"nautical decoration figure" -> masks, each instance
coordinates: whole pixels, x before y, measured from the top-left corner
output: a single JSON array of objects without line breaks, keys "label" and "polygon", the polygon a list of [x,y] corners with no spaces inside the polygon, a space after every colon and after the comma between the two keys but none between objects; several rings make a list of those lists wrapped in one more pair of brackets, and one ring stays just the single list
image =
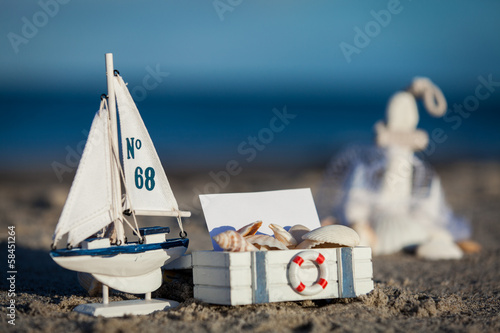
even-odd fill
[{"label": "nautical decoration figure", "polygon": [[[114,70],[112,54],[106,54],[106,70],[108,86],[108,95],[101,99],[100,110],[95,116],[76,175],[53,237],[51,256],[55,262],[64,268],[80,272],[79,280],[88,287],[89,292],[96,293],[96,286],[102,285],[103,303],[80,305],[74,310],[92,315],[119,316],[126,314],[144,314],[174,306],[177,302],[151,298],[151,292],[159,288],[162,282],[161,267],[184,254],[188,246],[188,240],[182,226],[181,218],[190,216],[190,212],[184,212],[180,210],[149,134],[125,83],[118,72]],[[169,227],[138,228],[136,215],[176,217],[181,231],[180,238],[166,239]],[[108,287],[121,291],[136,294],[145,294],[145,300],[126,301],[109,303]],[[124,223],[132,230],[138,241],[126,241]],[[117,108],[118,107],[123,162],[120,161]],[[64,237],[67,244],[64,248],[58,248]],[[129,222],[127,215],[132,217]]]},{"label": "nautical decoration figure", "polygon": [[[470,238],[470,227],[465,220],[454,215],[445,202],[439,178],[428,164],[415,155],[416,151],[424,150],[428,144],[428,136],[426,132],[417,128],[419,119],[417,99],[422,99],[425,107],[431,115],[438,117],[444,115],[447,109],[447,103],[440,89],[427,78],[415,78],[410,87],[405,91],[398,92],[389,100],[385,122],[380,121],[375,124],[376,141],[377,147],[354,147],[333,159],[319,193],[319,210],[324,224],[337,220],[350,226],[357,231],[361,239],[361,245],[370,245],[375,254],[387,254],[425,244],[425,250],[417,251],[418,255],[430,259],[456,259],[462,257],[462,252],[454,242]],[[438,238],[440,243],[439,248],[434,248]]]}]

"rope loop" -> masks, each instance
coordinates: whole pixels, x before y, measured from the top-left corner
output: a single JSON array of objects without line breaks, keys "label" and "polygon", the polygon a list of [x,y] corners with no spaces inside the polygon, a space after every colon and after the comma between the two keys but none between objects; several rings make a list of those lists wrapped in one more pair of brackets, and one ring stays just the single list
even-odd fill
[{"label": "rope loop", "polygon": [[439,117],[444,115],[447,109],[447,103],[445,98],[440,88],[435,85],[430,79],[423,77],[418,77],[413,80],[412,85],[408,88],[408,92],[412,93],[416,98],[422,98],[424,105],[427,110],[432,116]]}]

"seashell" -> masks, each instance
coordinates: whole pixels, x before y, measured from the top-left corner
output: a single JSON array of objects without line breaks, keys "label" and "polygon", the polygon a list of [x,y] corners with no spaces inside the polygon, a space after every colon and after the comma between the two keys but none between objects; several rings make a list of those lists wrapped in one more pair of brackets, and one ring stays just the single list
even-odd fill
[{"label": "seashell", "polygon": [[274,224],[269,224],[269,228],[273,231],[275,239],[276,239],[284,244],[287,248],[291,248],[297,245],[297,240],[287,231],[282,227],[278,225]]},{"label": "seashell", "polygon": [[316,241],[310,240],[304,240],[296,246],[295,249],[310,249],[314,247],[316,247],[316,245],[318,245],[322,244]]},{"label": "seashell", "polygon": [[318,228],[302,236],[303,242],[298,245],[295,249],[322,248],[352,247],[357,246],[360,242],[359,235],[351,228],[341,225],[331,225]]},{"label": "seashell", "polygon": [[419,246],[416,253],[418,257],[425,259],[431,260],[454,259],[462,259],[463,253],[461,250],[454,242],[450,241],[449,242],[438,239],[431,239],[431,240]]},{"label": "seashell", "polygon": [[89,296],[100,296],[102,293],[102,283],[96,280],[90,273],[78,272],[77,271],[77,276],[79,284],[88,292]]},{"label": "seashell", "polygon": [[416,252],[417,256],[426,259],[430,260],[453,259],[461,259],[463,255],[462,251],[454,241],[452,236],[447,230],[441,229],[433,229],[429,240],[423,243],[418,247]]},{"label": "seashell", "polygon": [[260,250],[286,250],[288,249],[285,244],[281,242],[273,237],[268,235],[260,234],[262,235],[255,235],[246,237],[246,240]]},{"label": "seashell", "polygon": [[236,231],[244,237],[248,236],[255,235],[258,230],[261,226],[262,225],[262,221],[257,221],[253,223],[251,223],[239,229],[240,230]]},{"label": "seashell", "polygon": [[464,240],[456,242],[458,246],[464,253],[469,253],[467,254],[474,253],[478,253],[480,252],[482,248],[481,245],[474,241],[470,240]]},{"label": "seashell", "polygon": [[297,243],[301,242],[302,238],[302,236],[311,231],[308,227],[299,224],[291,227],[288,231],[297,242]]},{"label": "seashell", "polygon": [[216,243],[224,250],[234,252],[255,251],[259,250],[255,246],[250,243],[241,235],[237,232],[233,230],[228,230],[213,237]]}]

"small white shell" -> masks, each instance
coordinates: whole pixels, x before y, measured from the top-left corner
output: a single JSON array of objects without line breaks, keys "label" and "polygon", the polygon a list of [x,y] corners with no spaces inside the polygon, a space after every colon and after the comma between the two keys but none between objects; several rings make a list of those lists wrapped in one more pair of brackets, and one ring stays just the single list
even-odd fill
[{"label": "small white shell", "polygon": [[288,232],[290,233],[295,240],[299,243],[302,241],[302,236],[310,232],[310,229],[307,227],[299,224],[291,227]]},{"label": "small white shell", "polygon": [[463,253],[459,246],[453,241],[452,235],[448,232],[444,230],[440,229],[436,229],[432,231],[430,239],[419,246],[416,253],[418,257],[430,260],[453,259],[462,259]]},{"label": "small white shell", "polygon": [[283,243],[271,236],[262,234],[258,234],[260,235],[255,235],[246,237],[246,240],[260,250],[287,250],[288,248]]},{"label": "small white shell", "polygon": [[341,225],[330,225],[318,228],[302,236],[302,239],[309,241],[311,241],[305,244],[312,246],[310,247],[303,247],[304,245],[299,244],[300,248],[307,248],[324,247],[328,248],[343,247],[355,247],[360,243],[360,239],[358,234],[351,228]]},{"label": "small white shell", "polygon": [[233,230],[228,230],[213,237],[217,244],[224,250],[235,252],[253,251],[257,251],[258,249],[250,243],[242,236],[237,232]]},{"label": "small white shell", "polygon": [[447,242],[436,240],[432,240],[419,246],[417,250],[417,256],[426,259],[431,260],[454,259],[462,259],[463,253],[459,247],[453,242]]},{"label": "small white shell", "polygon": [[297,240],[287,231],[282,227],[278,225],[274,224],[269,224],[269,228],[273,231],[275,239],[276,239],[281,242],[288,248],[295,247],[293,246],[297,245]]},{"label": "small white shell", "polygon": [[253,223],[251,223],[239,229],[240,230],[236,231],[244,237],[248,236],[255,235],[258,230],[261,226],[262,225],[262,221],[257,221]]},{"label": "small white shell", "polygon": [[81,286],[87,291],[90,296],[100,296],[102,293],[102,283],[98,281],[89,273],[78,272],[77,275],[78,281]]}]

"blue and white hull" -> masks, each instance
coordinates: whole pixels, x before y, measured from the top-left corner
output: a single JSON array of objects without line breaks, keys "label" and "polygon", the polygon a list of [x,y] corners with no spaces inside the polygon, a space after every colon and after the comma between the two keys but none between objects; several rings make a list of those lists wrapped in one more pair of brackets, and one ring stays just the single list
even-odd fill
[{"label": "blue and white hull", "polygon": [[102,274],[120,277],[128,277],[142,275],[146,274],[158,268],[179,257],[185,253],[188,247],[189,239],[177,238],[179,239],[170,239],[160,243],[146,244],[130,243],[119,246],[113,245],[109,247],[94,249],[85,249],[79,248],[54,250],[49,253],[56,263],[65,268],[71,270],[95,274]]},{"label": "blue and white hull", "polygon": [[170,239],[160,243],[145,244],[131,243],[119,246],[114,245],[108,247],[93,249],[85,249],[79,248],[54,250],[50,252],[52,259],[63,268],[79,272],[90,273],[100,282],[114,289],[131,293],[144,293],[156,290],[161,286],[162,278],[161,267],[183,255],[186,251],[189,243],[188,239],[176,238],[178,239]]}]

